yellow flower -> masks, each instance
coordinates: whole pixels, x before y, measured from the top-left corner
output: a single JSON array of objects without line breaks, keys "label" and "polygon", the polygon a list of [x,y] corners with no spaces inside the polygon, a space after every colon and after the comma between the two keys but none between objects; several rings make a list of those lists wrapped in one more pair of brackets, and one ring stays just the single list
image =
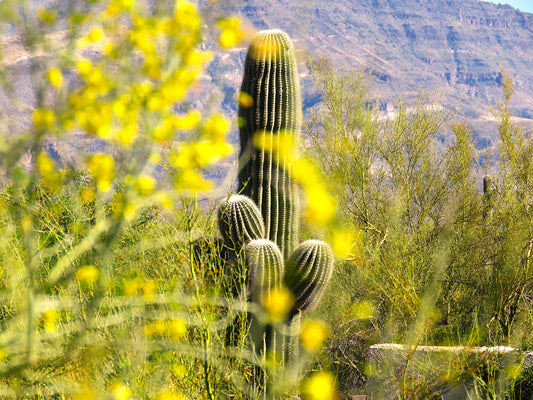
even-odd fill
[{"label": "yellow flower", "polygon": [[306,400],[335,400],[339,398],[336,392],[335,387],[335,382],[334,378],[330,373],[324,372],[318,372],[303,381],[302,386],[302,391],[304,395]]},{"label": "yellow flower", "polygon": [[95,390],[91,387],[86,387],[81,388],[81,390],[74,395],[73,400],[96,400],[97,396]]},{"label": "yellow flower", "polygon": [[157,202],[160,206],[166,210],[170,210],[174,208],[174,203],[172,199],[168,193],[162,192],[158,192],[155,194],[155,198]]},{"label": "yellow flower", "polygon": [[178,0],[175,2],[174,13],[174,22],[178,29],[188,30],[192,32],[195,32],[199,30],[201,21],[198,12],[196,5],[186,0]]},{"label": "yellow flower", "polygon": [[184,131],[193,129],[198,126],[201,120],[201,115],[199,111],[195,110],[181,116],[176,117],[174,121],[174,127],[180,130],[184,130]]},{"label": "yellow flower", "polygon": [[132,279],[124,282],[124,293],[127,297],[131,297],[137,295],[140,286],[139,284],[139,280],[137,279]]},{"label": "yellow flower", "polygon": [[52,128],[56,120],[56,116],[53,110],[45,108],[39,108],[34,111],[32,116],[33,122],[36,128],[46,130]]},{"label": "yellow flower", "polygon": [[224,141],[226,135],[230,128],[230,122],[226,118],[219,114],[215,114],[207,119],[203,124],[201,132],[204,137],[218,143]]},{"label": "yellow flower", "polygon": [[101,41],[104,37],[104,32],[102,28],[100,27],[95,27],[90,30],[86,36],[89,41],[94,43],[97,42]]},{"label": "yellow flower", "polygon": [[48,157],[46,153],[39,153],[36,161],[39,172],[41,176],[46,187],[53,192],[57,191],[60,187],[61,183],[61,178],[60,174],[55,172],[55,164],[53,160]]},{"label": "yellow flower", "polygon": [[345,258],[351,255],[351,251],[356,243],[362,240],[362,232],[358,230],[355,234],[353,230],[347,229],[334,229],[329,242],[331,243],[334,253],[340,258]]},{"label": "yellow flower", "polygon": [[131,392],[131,391],[127,386],[120,382],[116,382],[110,387],[110,391],[114,400],[126,400],[130,398]]},{"label": "yellow flower", "polygon": [[155,179],[151,176],[145,174],[141,174],[143,175],[140,175],[135,183],[135,189],[140,196],[146,196],[151,194],[152,193],[156,183]]},{"label": "yellow flower", "polygon": [[107,192],[111,187],[112,182],[114,175],[114,170],[115,166],[114,159],[110,156],[106,154],[102,153],[97,153],[90,157],[87,164],[89,171],[94,178],[97,184],[99,190],[103,192]]},{"label": "yellow flower", "polygon": [[75,273],[75,278],[81,283],[89,285],[93,285],[98,279],[100,275],[100,271],[93,265],[85,265],[77,269]]},{"label": "yellow flower", "polygon": [[321,186],[315,185],[307,188],[304,188],[307,200],[305,214],[306,218],[311,224],[320,225],[322,226],[327,224],[335,214],[336,210],[336,202]]},{"label": "yellow flower", "polygon": [[84,203],[88,203],[94,201],[95,197],[95,194],[94,190],[90,189],[83,189],[80,193],[79,195],[82,202]]},{"label": "yellow flower", "polygon": [[329,328],[323,323],[319,321],[306,321],[303,326],[300,336],[300,340],[304,348],[308,351],[312,352],[316,351],[320,349],[329,332]]},{"label": "yellow flower", "polygon": [[51,85],[56,88],[61,88],[63,84],[63,78],[61,70],[58,68],[52,68],[47,71],[47,78]]},{"label": "yellow flower", "polygon": [[199,172],[186,169],[177,173],[175,177],[175,188],[179,191],[183,191],[187,192],[198,193],[204,191],[210,190],[212,185],[211,183],[203,178]]},{"label": "yellow flower", "polygon": [[59,315],[57,311],[55,310],[49,309],[45,311],[44,311],[42,315],[43,324],[45,330],[52,333],[56,331],[56,327],[58,323],[59,319]]},{"label": "yellow flower", "polygon": [[217,21],[217,26],[222,31],[219,38],[219,44],[224,48],[230,48],[235,46],[242,41],[244,35],[241,26],[241,20],[236,17],[228,17]]},{"label": "yellow flower", "polygon": [[274,153],[279,157],[283,159],[287,159],[291,161],[296,160],[297,154],[296,137],[291,131],[283,131],[277,134],[272,134],[265,131],[257,131],[253,137],[253,142],[255,147],[265,151]]},{"label": "yellow flower", "polygon": [[143,292],[143,296],[144,300],[148,301],[152,300],[154,296],[154,292],[156,288],[156,284],[151,280],[146,280],[143,284],[142,288]]},{"label": "yellow flower", "polygon": [[173,340],[178,341],[182,339],[185,335],[187,331],[187,326],[184,320],[178,319],[167,321],[166,328],[166,333],[169,338]]},{"label": "yellow flower", "polygon": [[240,92],[238,98],[238,103],[240,107],[244,108],[248,108],[252,106],[253,106],[253,99],[248,93],[244,92]]},{"label": "yellow flower", "polygon": [[274,323],[283,321],[287,315],[291,308],[294,303],[294,297],[291,291],[284,287],[279,289],[274,289],[268,292],[264,298],[262,299],[263,307],[268,316],[269,320]]},{"label": "yellow flower", "polygon": [[159,392],[155,398],[155,400],[186,400],[186,397],[179,393],[173,392],[171,390],[167,389],[160,392]]},{"label": "yellow flower", "polygon": [[136,119],[132,119],[134,120],[129,121],[123,125],[121,129],[120,128],[116,134],[116,141],[121,145],[125,147],[129,147],[133,143],[135,138],[137,134],[137,126]]},{"label": "yellow flower", "polygon": [[178,341],[183,338],[187,331],[187,326],[184,321],[179,319],[173,320],[157,320],[150,323],[146,325],[144,331],[147,336],[165,336],[172,340]]}]

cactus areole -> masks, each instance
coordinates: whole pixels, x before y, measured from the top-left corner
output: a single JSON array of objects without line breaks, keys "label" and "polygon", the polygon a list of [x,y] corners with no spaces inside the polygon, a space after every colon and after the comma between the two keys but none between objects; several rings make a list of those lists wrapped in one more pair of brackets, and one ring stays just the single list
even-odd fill
[{"label": "cactus areole", "polygon": [[[266,237],[276,243],[280,248],[286,261],[297,244],[299,235],[299,209],[298,188],[291,178],[291,163],[288,145],[297,145],[300,133],[302,118],[300,91],[293,44],[288,35],[280,30],[268,30],[260,32],[254,37],[247,54],[239,104],[240,138],[241,150],[239,160],[239,192],[254,200],[262,214],[266,230]],[[258,140],[258,135],[262,136],[263,140]]]}]

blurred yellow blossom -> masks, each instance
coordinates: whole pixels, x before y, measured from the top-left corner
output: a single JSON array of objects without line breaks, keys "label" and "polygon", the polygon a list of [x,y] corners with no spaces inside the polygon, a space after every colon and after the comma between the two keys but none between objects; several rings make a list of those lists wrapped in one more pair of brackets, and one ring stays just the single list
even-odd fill
[{"label": "blurred yellow blossom", "polygon": [[150,195],[153,191],[155,187],[156,182],[154,178],[152,176],[145,174],[141,174],[137,179],[135,183],[135,189],[139,196],[145,196]]},{"label": "blurred yellow blossom", "polygon": [[45,310],[42,314],[43,325],[45,330],[52,333],[56,331],[56,328],[59,321],[59,315],[57,311],[52,309]]},{"label": "blurred yellow blossom", "polygon": [[297,144],[295,136],[291,131],[285,131],[275,134],[264,131],[257,131],[253,137],[253,143],[256,148],[270,152],[275,153],[277,157],[283,158],[288,160],[291,162],[297,159]]},{"label": "blurred yellow blossom", "polygon": [[85,48],[97,44],[103,40],[105,35],[102,27],[98,26],[90,29],[87,34],[78,40],[77,45],[80,48]]},{"label": "blurred yellow blossom", "polygon": [[92,202],[95,198],[95,191],[91,189],[83,189],[80,193],[80,198],[83,203],[87,203]]},{"label": "blurred yellow blossom", "polygon": [[162,207],[167,210],[169,210],[173,209],[174,205],[174,203],[168,193],[162,192],[158,192],[155,197],[158,204]]},{"label": "blurred yellow blossom", "polygon": [[193,129],[198,126],[201,120],[201,115],[199,111],[195,110],[184,115],[175,117],[174,124],[174,128],[181,130],[185,130],[184,131]]},{"label": "blurred yellow blossom", "polygon": [[262,304],[265,311],[270,321],[275,323],[283,321],[289,312],[295,300],[293,294],[288,288],[283,287],[281,288],[272,290],[267,293],[262,300]]},{"label": "blurred yellow blossom", "polygon": [[93,265],[84,265],[76,270],[75,275],[76,280],[82,283],[89,285],[93,285],[98,279],[100,275],[100,270]]},{"label": "blurred yellow blossom", "polygon": [[53,110],[45,108],[39,108],[34,111],[32,117],[33,123],[37,129],[50,129],[53,127],[56,120],[56,116]]},{"label": "blurred yellow blossom", "polygon": [[214,142],[222,144],[230,128],[230,121],[223,116],[219,114],[215,114],[207,119],[202,126],[201,132],[204,137],[213,141]]},{"label": "blurred yellow blossom", "polygon": [[235,46],[241,42],[243,38],[244,34],[242,30],[242,23],[240,19],[236,17],[227,17],[217,21],[217,26],[221,31],[219,38],[219,44],[224,48],[230,48]]},{"label": "blurred yellow blossom", "polygon": [[184,320],[178,319],[174,319],[172,320],[157,320],[150,323],[146,325],[144,331],[147,336],[155,337],[158,336],[165,336],[172,340],[178,341],[182,339],[185,335],[187,331],[187,325]]},{"label": "blurred yellow blossom", "polygon": [[248,108],[252,106],[253,106],[253,99],[248,93],[244,92],[241,91],[238,96],[238,103],[240,107],[244,108]]},{"label": "blurred yellow blossom", "polygon": [[55,171],[55,162],[45,153],[39,153],[36,160],[37,167],[42,178],[44,184],[50,191],[55,192],[60,188],[61,184],[61,175]]},{"label": "blurred yellow blossom", "polygon": [[154,293],[156,288],[156,284],[154,281],[150,280],[145,280],[143,283],[142,287],[143,293],[143,297],[145,301],[149,301],[153,299],[154,297]]},{"label": "blurred yellow blossom", "polygon": [[331,236],[329,241],[332,246],[334,252],[336,256],[340,258],[344,258],[348,257],[351,253],[351,251],[355,244],[356,240],[361,240],[361,231],[357,231],[357,235],[353,229],[335,229],[331,232]]},{"label": "blurred yellow blossom", "polygon": [[86,387],[82,387],[73,397],[72,400],[96,400],[97,398],[96,392],[95,392],[94,388],[89,386],[84,386]]},{"label": "blurred yellow blossom", "polygon": [[96,153],[89,158],[87,164],[89,171],[95,180],[99,190],[103,192],[107,192],[111,187],[115,172],[115,165],[114,160],[111,156],[104,153]]},{"label": "blurred yellow blossom", "polygon": [[169,338],[177,341],[182,339],[185,335],[187,331],[187,327],[186,322],[180,319],[172,319],[174,320],[167,321],[166,333]]},{"label": "blurred yellow blossom", "polygon": [[129,297],[131,297],[137,295],[140,288],[140,283],[139,279],[129,279],[124,282],[124,294]]},{"label": "blurred yellow blossom", "polygon": [[60,69],[56,67],[52,68],[50,68],[47,72],[47,78],[51,85],[56,88],[61,88],[63,85],[63,77],[62,73]]},{"label": "blurred yellow blossom", "polygon": [[187,398],[180,393],[178,393],[174,392],[169,389],[167,389],[160,392],[156,395],[155,400],[187,400]]},{"label": "blurred yellow blossom", "polygon": [[306,400],[335,400],[340,399],[335,388],[335,380],[332,374],[325,372],[318,372],[305,379],[302,383],[302,392]]},{"label": "blurred yellow blossom", "polygon": [[186,0],[176,0],[174,10],[174,22],[177,28],[181,30],[187,30],[193,33],[199,30],[201,21],[198,12],[197,6],[194,4]]},{"label": "blurred yellow blossom", "polygon": [[116,382],[110,386],[110,391],[113,399],[116,400],[126,400],[130,398],[131,392],[131,391],[127,386],[120,382]]},{"label": "blurred yellow blossom", "polygon": [[329,332],[329,327],[323,323],[315,320],[313,320],[304,322],[300,335],[300,340],[304,348],[308,351],[312,352],[316,351],[320,349]]},{"label": "blurred yellow blossom", "polygon": [[306,204],[305,213],[306,219],[311,223],[317,225],[326,225],[332,218],[336,211],[336,203],[332,196],[329,195],[323,187],[317,185],[311,187],[305,188],[306,200],[307,200]]}]

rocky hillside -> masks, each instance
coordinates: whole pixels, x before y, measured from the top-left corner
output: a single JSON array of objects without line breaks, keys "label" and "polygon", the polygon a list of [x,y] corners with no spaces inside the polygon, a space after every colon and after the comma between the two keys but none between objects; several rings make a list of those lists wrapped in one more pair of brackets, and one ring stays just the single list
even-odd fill
[{"label": "rocky hillside", "polygon": [[[320,1],[248,0],[244,6],[221,3],[220,7],[225,11],[240,14],[257,29],[281,28],[290,34],[299,49],[312,55],[321,54],[329,56],[337,63],[356,68],[365,68],[375,76],[373,88],[381,100],[383,110],[391,110],[395,100],[402,96],[415,96],[422,88],[427,92],[435,91],[441,95],[443,105],[451,109],[459,108],[459,116],[466,117],[474,123],[479,147],[492,143],[496,137],[491,108],[500,97],[501,65],[514,78],[517,89],[513,105],[516,116],[527,121],[533,119],[533,14],[523,13],[509,6],[474,0],[338,0],[327,2]],[[238,86],[244,50],[220,55],[212,66],[215,79],[219,70],[220,82],[228,82],[224,90],[228,102]],[[319,100],[313,93],[312,81],[306,76],[305,56],[301,68],[305,96],[304,107],[311,107]],[[233,107],[225,102],[228,111]]]},{"label": "rocky hillside", "polygon": [[[494,145],[496,138],[496,126],[490,110],[500,96],[501,64],[514,78],[517,89],[513,104],[515,115],[530,126],[533,120],[533,14],[523,13],[509,6],[474,0],[338,0],[326,2],[315,0],[249,0],[242,2],[235,0],[221,0],[217,2],[201,0],[208,24],[213,24],[216,16],[223,14],[237,14],[242,16],[253,29],[281,28],[291,35],[298,50],[305,108],[315,106],[320,100],[309,76],[306,64],[306,54],[330,56],[335,63],[354,69],[364,68],[374,76],[373,89],[384,112],[393,111],[395,101],[402,96],[415,96],[422,88],[427,92],[438,92],[446,109],[459,109],[459,114],[474,124],[478,148]],[[193,104],[201,108],[207,107],[221,109],[229,117],[236,119],[236,105],[235,96],[240,87],[246,46],[228,52],[218,49],[212,40],[205,45],[215,50],[215,58],[204,77],[203,84],[197,89]],[[0,91],[0,118],[15,121],[15,126],[9,132],[23,131],[28,126],[34,98],[29,74],[32,58],[44,55],[29,55],[13,37],[4,32],[0,37],[0,46],[4,55],[3,66],[13,78],[15,91],[20,102],[14,103],[7,94]],[[76,143],[54,150],[60,156],[68,154],[67,160],[75,160],[74,153],[91,149],[81,149],[80,145],[94,148],[90,141],[76,139]],[[230,138],[236,142],[238,136],[235,128]]]}]

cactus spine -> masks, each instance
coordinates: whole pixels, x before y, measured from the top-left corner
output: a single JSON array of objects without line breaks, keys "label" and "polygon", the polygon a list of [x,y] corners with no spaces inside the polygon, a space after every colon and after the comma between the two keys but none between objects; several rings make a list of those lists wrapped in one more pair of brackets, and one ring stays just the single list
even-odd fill
[{"label": "cactus spine", "polygon": [[[241,150],[239,160],[239,191],[253,199],[261,211],[265,224],[267,237],[279,246],[286,260],[298,242],[299,230],[299,207],[298,190],[291,178],[291,162],[285,151],[275,151],[284,146],[283,139],[290,134],[296,144],[300,133],[302,117],[300,91],[293,45],[288,35],[279,30],[266,30],[258,33],[252,41],[246,58],[244,76],[241,89],[241,96],[249,96],[253,102],[241,101],[239,105],[240,133]],[[268,148],[258,148],[254,142],[254,135],[265,134],[269,141]]]}]

